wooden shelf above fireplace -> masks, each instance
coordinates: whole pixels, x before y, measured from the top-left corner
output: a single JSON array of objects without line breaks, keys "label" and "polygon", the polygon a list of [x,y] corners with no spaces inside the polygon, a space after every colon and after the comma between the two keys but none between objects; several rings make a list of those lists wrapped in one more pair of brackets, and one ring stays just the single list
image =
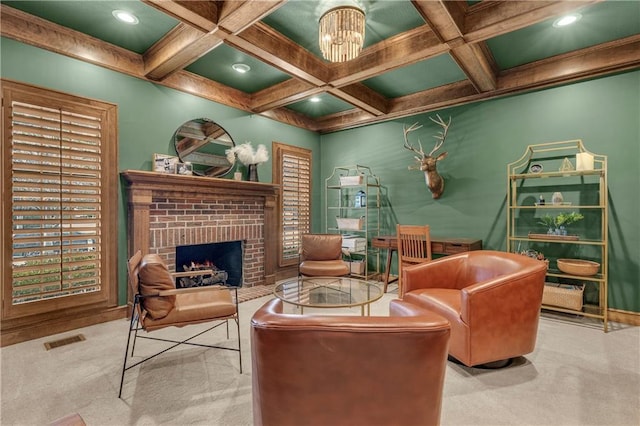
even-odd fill
[{"label": "wooden shelf above fireplace", "polygon": [[254,195],[259,197],[270,196],[277,196],[280,186],[268,183],[241,181],[227,179],[197,176],[187,176],[175,174],[167,174],[148,171],[130,170],[126,170],[120,174],[130,186],[134,186],[138,189],[147,189],[167,191],[174,191],[190,193],[201,192],[215,194],[223,192],[228,195],[239,195],[245,197]]}]

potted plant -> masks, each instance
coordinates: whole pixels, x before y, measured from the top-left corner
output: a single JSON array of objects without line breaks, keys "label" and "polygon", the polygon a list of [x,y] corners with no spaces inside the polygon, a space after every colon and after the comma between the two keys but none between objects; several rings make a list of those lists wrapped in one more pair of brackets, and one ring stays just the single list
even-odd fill
[{"label": "potted plant", "polygon": [[576,212],[567,213],[563,212],[555,216],[547,214],[540,219],[538,223],[548,228],[547,234],[554,235],[567,235],[566,227],[571,224],[583,219],[585,217],[581,214]]}]

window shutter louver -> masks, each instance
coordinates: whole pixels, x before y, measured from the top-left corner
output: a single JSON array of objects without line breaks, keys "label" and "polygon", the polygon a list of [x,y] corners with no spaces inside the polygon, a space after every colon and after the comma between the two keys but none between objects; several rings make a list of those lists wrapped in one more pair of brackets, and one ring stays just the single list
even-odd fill
[{"label": "window shutter louver", "polygon": [[311,176],[311,151],[279,144],[275,145],[279,173],[273,181],[281,185],[281,203],[280,207],[281,219],[281,231],[280,266],[296,264],[299,258],[299,251],[301,235],[310,232]]},{"label": "window shutter louver", "polygon": [[101,116],[91,116],[14,101],[11,105],[12,231],[12,270],[13,284],[12,301],[14,305],[73,295],[101,291],[100,261],[101,257],[102,214],[101,209],[102,185]]}]

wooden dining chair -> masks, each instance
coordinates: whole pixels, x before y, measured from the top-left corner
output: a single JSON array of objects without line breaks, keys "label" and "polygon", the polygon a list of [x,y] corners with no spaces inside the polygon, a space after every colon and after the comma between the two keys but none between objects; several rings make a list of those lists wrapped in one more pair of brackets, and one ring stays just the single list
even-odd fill
[{"label": "wooden dining chair", "polygon": [[[427,262],[432,260],[430,229],[429,225],[405,225],[397,224],[396,228],[397,232],[398,250],[398,294],[402,298],[402,273],[403,267],[416,264]],[[385,283],[385,293],[387,291]]]}]

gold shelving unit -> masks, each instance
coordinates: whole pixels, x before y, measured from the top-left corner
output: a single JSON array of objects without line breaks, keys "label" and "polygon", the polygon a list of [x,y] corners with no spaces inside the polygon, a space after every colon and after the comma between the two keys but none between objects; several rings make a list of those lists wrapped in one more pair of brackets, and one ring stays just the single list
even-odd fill
[{"label": "gold shelving unit", "polygon": [[[600,263],[599,273],[588,276],[566,274],[558,269],[554,258],[550,258],[547,280],[559,284],[576,284],[596,289],[597,300],[585,300],[580,310],[543,304],[543,309],[598,319],[602,321],[604,331],[608,331],[608,216],[607,157],[587,151],[581,140],[564,141],[529,145],[520,159],[509,164],[507,168],[508,181],[507,194],[507,252],[521,252],[532,248],[542,252],[573,253],[573,257]],[[553,216],[562,212],[574,212],[583,214],[584,218],[575,236],[571,227],[571,234],[566,237],[551,234],[547,237],[537,232],[544,232],[539,224],[541,217],[548,214]],[[563,201],[553,204],[551,198],[556,191],[563,194]],[[540,203],[540,195],[545,199],[544,204]],[[545,285],[545,292],[551,290]]]},{"label": "gold shelving unit", "polygon": [[[339,233],[343,235],[366,239],[366,248],[351,251],[349,261],[363,261],[363,271],[352,272],[352,276],[367,279],[371,279],[379,275],[380,255],[378,248],[372,247],[371,240],[380,234],[380,225],[381,187],[379,177],[373,174],[369,167],[360,165],[334,167],[333,172],[325,181],[326,230],[329,233]],[[362,204],[355,202],[359,192],[365,196],[365,200]]]}]

